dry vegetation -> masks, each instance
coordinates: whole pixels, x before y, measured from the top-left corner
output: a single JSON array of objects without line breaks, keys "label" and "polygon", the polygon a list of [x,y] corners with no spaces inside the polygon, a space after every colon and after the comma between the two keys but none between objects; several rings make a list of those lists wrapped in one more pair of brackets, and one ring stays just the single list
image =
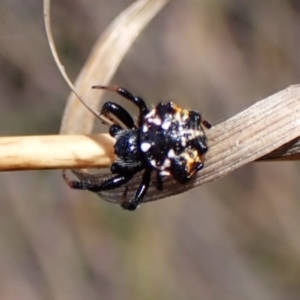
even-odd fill
[{"label": "dry vegetation", "polygon": [[[71,191],[65,185],[57,171],[1,173],[0,181],[0,299],[73,299],[221,299],[248,299],[263,300],[300,299],[300,218],[298,177],[300,172],[297,161],[247,165],[221,180],[169,199],[145,205],[135,213],[124,212],[117,206],[105,203],[89,193]],[[172,0],[143,32],[126,56],[112,82],[126,87],[154,104],[163,99],[172,99],[180,104],[198,109],[214,124],[230,117],[259,100],[300,81],[300,2],[271,0],[258,1],[220,0],[186,1]],[[43,24],[42,4],[26,0],[20,1],[2,0],[0,14],[0,74],[1,104],[0,132],[2,136],[52,134],[58,133],[63,110],[69,91],[58,72],[48,47]],[[53,30],[62,59],[73,79],[77,76],[98,36],[131,1],[62,0],[53,2]],[[106,131],[100,125],[97,131]],[[109,98],[120,99],[107,94]]]}]

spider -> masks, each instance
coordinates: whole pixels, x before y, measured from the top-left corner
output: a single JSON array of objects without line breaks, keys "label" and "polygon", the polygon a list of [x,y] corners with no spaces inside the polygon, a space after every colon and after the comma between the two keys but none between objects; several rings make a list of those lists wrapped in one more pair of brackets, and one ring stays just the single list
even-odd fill
[{"label": "spider", "polygon": [[175,180],[181,184],[187,183],[197,172],[203,168],[204,160],[204,155],[208,150],[205,134],[202,125],[207,129],[211,128],[211,124],[206,120],[197,112],[181,108],[172,102],[160,103],[150,110],[140,97],[135,96],[125,89],[121,87],[94,86],[91,88],[97,88],[115,92],[127,99],[137,106],[139,110],[139,114],[136,124],[131,116],[123,107],[116,103],[112,102],[106,102],[101,109],[100,117],[104,117],[112,120],[112,115],[121,122],[114,121],[109,128],[109,134],[115,138],[114,151],[116,158],[115,162],[110,167],[111,172],[114,176],[102,182],[91,182],[87,179],[82,181],[69,180],[64,173],[64,178],[70,187],[76,189],[85,189],[93,192],[97,192],[119,188],[129,182],[137,172],[144,170],[141,183],[133,199],[123,201],[121,205],[125,210],[134,210],[141,204],[150,184],[152,171],[156,172],[156,188],[162,191],[164,178],[170,176]]}]

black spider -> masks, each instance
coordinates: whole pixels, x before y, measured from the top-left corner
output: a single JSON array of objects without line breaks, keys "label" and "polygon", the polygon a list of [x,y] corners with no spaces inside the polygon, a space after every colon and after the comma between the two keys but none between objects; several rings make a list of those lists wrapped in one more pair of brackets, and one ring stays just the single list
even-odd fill
[{"label": "black spider", "polygon": [[206,137],[201,125],[207,128],[211,128],[211,124],[201,117],[199,113],[190,110],[182,109],[177,106],[172,102],[165,103],[160,103],[155,107],[150,110],[142,99],[133,95],[128,91],[120,87],[116,87],[95,86],[92,88],[100,88],[116,92],[136,105],[140,111],[136,125],[133,119],[127,111],[121,106],[116,103],[110,102],[106,102],[101,109],[101,115],[111,120],[112,115],[122,122],[124,127],[115,121],[109,128],[109,134],[116,139],[114,149],[117,159],[111,166],[111,172],[116,175],[109,179],[102,182],[92,183],[88,180],[78,181],[71,181],[64,175],[65,180],[71,188],[78,189],[85,189],[94,192],[118,188],[130,181],[134,175],[145,169],[141,183],[133,199],[124,202],[120,205],[125,209],[134,211],[143,200],[149,186],[152,172],[156,171],[156,186],[159,191],[163,188],[163,178],[169,176],[182,184],[188,182],[194,174],[203,168],[204,156],[208,149],[206,142]]}]

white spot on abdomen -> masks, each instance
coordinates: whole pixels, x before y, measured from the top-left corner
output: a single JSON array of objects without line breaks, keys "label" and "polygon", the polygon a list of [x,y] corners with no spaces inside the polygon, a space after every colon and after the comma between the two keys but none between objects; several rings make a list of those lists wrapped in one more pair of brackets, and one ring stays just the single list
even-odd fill
[{"label": "white spot on abdomen", "polygon": [[162,167],[165,168],[169,168],[171,166],[171,162],[170,159],[165,159],[163,164]]},{"label": "white spot on abdomen", "polygon": [[144,152],[146,152],[150,149],[151,145],[150,143],[146,142],[145,142],[141,144],[141,150]]},{"label": "white spot on abdomen", "polygon": [[183,137],[185,136],[181,137],[181,145],[184,147],[186,147],[186,142],[187,142],[185,137]]},{"label": "white spot on abdomen", "polygon": [[175,157],[175,153],[173,149],[170,149],[168,152],[168,158],[172,158]]},{"label": "white spot on abdomen", "polygon": [[164,130],[168,130],[171,124],[171,121],[167,121],[163,122],[162,126],[161,126]]},{"label": "white spot on abdomen", "polygon": [[142,131],[145,133],[148,132],[148,126],[147,125],[143,125]]},{"label": "white spot on abdomen", "polygon": [[161,125],[162,122],[161,119],[157,118],[152,118],[148,120],[149,123],[153,123],[158,126]]},{"label": "white spot on abdomen", "polygon": [[156,167],[156,160],[151,160],[150,163],[153,167]]},{"label": "white spot on abdomen", "polygon": [[156,109],[152,109],[145,117],[145,119],[147,119],[155,115],[156,113]]},{"label": "white spot on abdomen", "polygon": [[164,170],[159,173],[161,176],[169,176],[170,174],[170,172]]}]

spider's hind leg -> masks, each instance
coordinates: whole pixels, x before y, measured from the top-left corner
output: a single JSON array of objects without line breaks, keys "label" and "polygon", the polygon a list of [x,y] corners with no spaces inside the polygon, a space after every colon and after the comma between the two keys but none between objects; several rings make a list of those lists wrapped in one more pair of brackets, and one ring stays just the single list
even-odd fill
[{"label": "spider's hind leg", "polygon": [[63,178],[70,188],[84,190],[88,190],[94,192],[99,192],[105,190],[110,190],[118,188],[130,181],[134,174],[130,173],[128,173],[124,175],[117,175],[101,182],[92,182],[88,180],[79,181],[77,180],[71,180],[67,177],[66,172],[64,169],[63,174]]},{"label": "spider's hind leg", "polygon": [[156,180],[155,185],[158,191],[159,189],[159,191],[163,190],[163,185],[162,178],[159,172],[157,170],[156,176]]},{"label": "spider's hind leg", "polygon": [[145,195],[149,187],[151,176],[152,169],[146,169],[143,175],[141,184],[140,185],[136,193],[134,198],[132,200],[124,202],[121,204],[122,208],[132,211],[136,209],[142,202]]}]

